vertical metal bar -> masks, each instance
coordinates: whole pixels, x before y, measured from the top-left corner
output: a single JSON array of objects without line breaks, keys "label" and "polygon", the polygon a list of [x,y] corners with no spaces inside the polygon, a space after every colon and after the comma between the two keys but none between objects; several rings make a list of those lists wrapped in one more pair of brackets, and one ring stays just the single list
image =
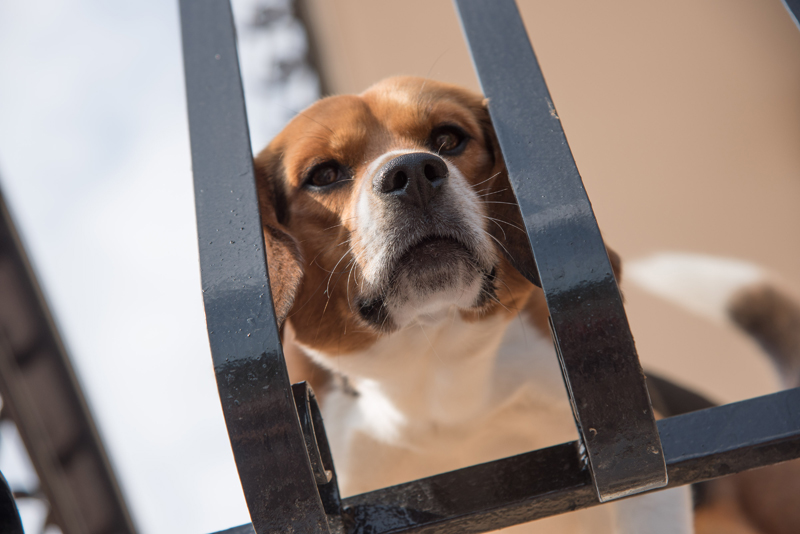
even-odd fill
[{"label": "vertical metal bar", "polygon": [[0,532],[8,534],[24,534],[19,514],[11,490],[1,472],[0,475]]},{"label": "vertical metal bar", "polygon": [[524,221],[550,312],[553,335],[578,426],[586,451],[599,500],[605,501],[664,486],[667,482],[664,457],[647,391],[616,281],[589,200],[514,0],[455,0],[482,88],[489,101],[489,110]]},{"label": "vertical metal bar", "polygon": [[258,210],[251,150],[230,5],[228,0],[180,0],[188,111],[195,190],[202,282],[208,331],[219,392],[235,459],[255,531],[260,534],[295,532],[299,533],[328,532],[327,520],[308,458],[290,386],[272,304],[260,218]]}]

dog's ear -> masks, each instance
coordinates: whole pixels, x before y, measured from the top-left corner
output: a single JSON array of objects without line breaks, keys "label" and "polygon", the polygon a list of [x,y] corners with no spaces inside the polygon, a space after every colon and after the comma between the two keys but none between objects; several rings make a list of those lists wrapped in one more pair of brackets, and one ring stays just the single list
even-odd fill
[{"label": "dog's ear", "polygon": [[274,156],[267,150],[259,155],[255,160],[256,183],[268,266],[270,285],[278,327],[282,327],[292,307],[303,277],[303,262],[300,249],[296,241],[285,226],[288,215],[288,204],[281,177],[282,169],[280,158]]},{"label": "dog's ear", "polygon": [[[482,107],[477,114],[485,141],[487,150],[492,156],[493,166],[490,176],[497,176],[496,194],[491,198],[494,200],[489,211],[497,224],[489,224],[489,232],[495,239],[504,244],[501,251],[504,256],[523,276],[536,285],[541,287],[537,268],[527,235],[524,229],[524,222],[508,179],[508,175],[499,145],[488,110],[489,99],[483,99]],[[509,253],[513,250],[513,256]]]}]

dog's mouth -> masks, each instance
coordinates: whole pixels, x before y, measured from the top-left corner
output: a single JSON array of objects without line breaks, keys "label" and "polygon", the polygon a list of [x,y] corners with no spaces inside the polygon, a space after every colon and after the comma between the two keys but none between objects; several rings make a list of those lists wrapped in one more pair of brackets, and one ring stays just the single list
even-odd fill
[{"label": "dog's mouth", "polygon": [[392,277],[395,278],[398,270],[406,269],[417,272],[440,269],[453,262],[464,262],[475,263],[474,255],[466,245],[457,239],[452,237],[429,236],[412,245],[401,255],[396,263],[395,272]]},{"label": "dog's mouth", "polygon": [[405,296],[410,297],[416,294],[432,293],[458,284],[479,270],[476,256],[467,244],[452,236],[429,235],[409,246],[406,250],[398,255],[391,272],[387,289],[401,299]]},{"label": "dog's mouth", "polygon": [[[482,267],[475,253],[468,244],[454,237],[449,236],[429,235],[415,242],[398,255],[383,290],[378,295],[357,297],[356,304],[361,318],[382,330],[390,331],[396,326],[392,320],[392,311],[407,305],[416,310],[424,310],[430,305],[441,306],[449,300],[458,307],[479,307],[485,305],[487,299],[494,295],[495,266]],[[468,302],[463,301],[464,295],[474,293],[478,293]]]}]

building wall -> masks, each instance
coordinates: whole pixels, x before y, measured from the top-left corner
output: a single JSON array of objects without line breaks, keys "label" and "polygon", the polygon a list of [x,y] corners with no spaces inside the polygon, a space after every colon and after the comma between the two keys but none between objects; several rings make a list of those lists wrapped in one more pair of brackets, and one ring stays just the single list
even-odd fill
[{"label": "building wall", "polygon": [[[628,259],[659,251],[676,250],[731,256],[756,262],[774,271],[791,291],[800,288],[800,32],[779,0],[678,0],[671,2],[548,0],[517,0],[607,243]],[[399,74],[426,76],[479,90],[453,5],[446,0],[302,0],[326,88],[332,93],[360,92],[383,77]],[[695,318],[628,285],[624,286],[631,325],[644,366],[685,383],[723,402],[772,392],[776,381],[758,348],[732,329]]]}]

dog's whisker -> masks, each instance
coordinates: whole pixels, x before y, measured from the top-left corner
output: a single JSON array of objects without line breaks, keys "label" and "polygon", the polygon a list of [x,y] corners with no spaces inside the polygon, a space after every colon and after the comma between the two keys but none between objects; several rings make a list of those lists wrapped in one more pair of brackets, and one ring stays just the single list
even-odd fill
[{"label": "dog's whisker", "polygon": [[[494,184],[490,184],[480,189],[475,189],[476,194],[477,193],[481,193],[486,191],[490,191],[494,186]],[[499,191],[505,191],[509,188],[504,188]],[[474,189],[478,186],[473,186]]]},{"label": "dog's whisker", "polygon": [[482,217],[489,220],[493,223],[500,229],[503,235],[503,238],[507,240],[507,237],[504,230],[497,221],[493,218],[486,216]]},{"label": "dog's whisker", "polygon": [[499,222],[510,226],[522,232],[526,232],[527,231],[523,228],[515,224],[505,220],[493,218],[495,220]]},{"label": "dog's whisker", "polygon": [[[326,311],[331,299],[331,294],[329,286],[326,290],[327,299],[320,318],[324,317]],[[336,282],[334,282],[334,290],[338,284],[338,282],[341,278],[349,265],[349,262],[338,276]],[[330,284],[330,280],[332,277],[333,272],[328,279],[328,285]]]},{"label": "dog's whisker", "polygon": [[[385,324],[389,317],[389,315],[390,314],[386,313],[382,322],[381,323],[380,330],[383,330]],[[385,299],[383,303],[382,302],[382,307],[386,308],[386,304]]]},{"label": "dog's whisker", "polygon": [[514,297],[514,293],[508,285],[508,284],[498,277],[495,277],[495,282],[497,282],[501,283],[505,287],[509,294],[509,295],[513,302],[513,309],[516,311],[520,311],[520,310],[516,303],[516,299]]},{"label": "dog's whisker", "polygon": [[483,201],[483,204],[503,204],[515,206],[518,206],[518,204],[516,203],[500,201]]},{"label": "dog's whisker", "polygon": [[474,188],[483,184],[491,180],[501,174],[504,171],[498,171],[498,172],[486,179],[481,182],[478,183],[471,186]]},{"label": "dog's whisker", "polygon": [[483,217],[484,217],[491,220],[508,225],[520,231],[525,232],[525,230],[517,225],[513,223],[500,219],[494,218],[489,216],[483,215]]},{"label": "dog's whisker", "polygon": [[503,304],[496,296],[491,294],[487,292],[488,293],[486,293],[489,298],[494,301],[508,312],[512,313],[510,309]]},{"label": "dog's whisker", "polygon": [[353,312],[352,301],[350,297],[350,280],[354,270],[356,266],[355,257],[351,263],[352,265],[349,272],[346,286],[347,292],[347,297],[348,307],[352,313]]},{"label": "dog's whisker", "polygon": [[334,267],[328,279],[328,285],[327,283],[325,294],[328,295],[328,300],[330,300],[330,281],[334,272],[336,271],[336,268],[341,262],[348,253],[350,253],[350,249],[348,247],[348,249],[337,262]]},{"label": "dog's whisker", "polygon": [[[339,274],[343,272],[345,271],[336,271],[334,266],[334,270],[329,270],[322,266],[318,263],[316,263],[317,267],[329,274]],[[343,269],[346,269],[349,264],[348,262],[348,265]],[[347,252],[345,252],[346,256]],[[335,265],[338,265],[338,261],[337,264]],[[352,251],[347,251],[350,252]]]},{"label": "dog's whisker", "polygon": [[482,233],[483,232],[492,239],[505,251],[508,256],[513,257],[504,245],[496,238],[488,232],[485,230],[481,229]]},{"label": "dog's whisker", "polygon": [[343,226],[345,222],[349,221],[356,218],[355,215],[354,217],[350,217],[348,218],[342,219],[340,223],[326,228],[321,229],[320,231],[326,231]]},{"label": "dog's whisker", "polygon": [[499,190],[483,194],[479,194],[478,197],[480,198],[484,198],[493,195],[501,193],[507,190],[507,188],[505,188],[500,190]]}]

